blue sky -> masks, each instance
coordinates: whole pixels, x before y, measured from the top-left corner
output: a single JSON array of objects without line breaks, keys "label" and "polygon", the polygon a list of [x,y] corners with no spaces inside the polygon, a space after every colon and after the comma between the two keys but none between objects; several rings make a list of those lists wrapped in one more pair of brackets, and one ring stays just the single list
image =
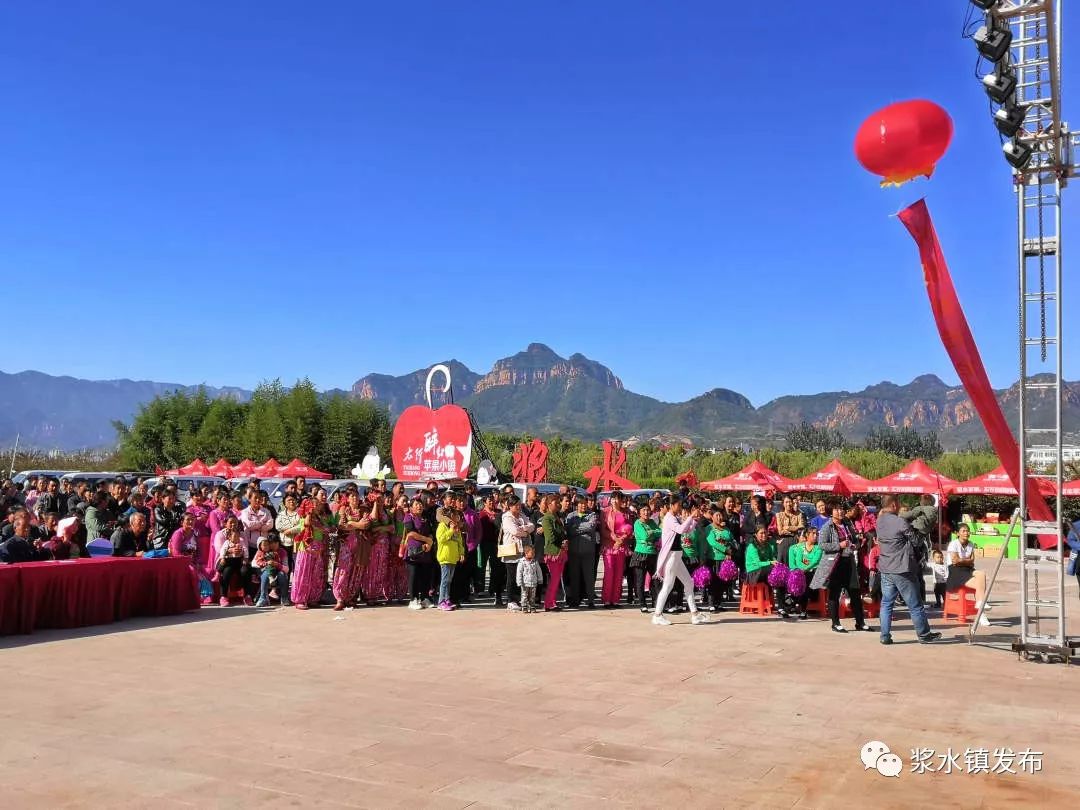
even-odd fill
[{"label": "blue sky", "polygon": [[[8,301],[23,301],[25,312],[8,319],[8,339],[20,345],[3,360],[3,370],[252,386],[263,378],[309,376],[321,387],[346,387],[367,372],[403,373],[452,355],[477,371],[536,340],[565,354],[579,351],[610,366],[632,390],[672,400],[727,386],[760,403],[779,395],[908,380],[926,371],[956,381],[933,325],[914,246],[892,213],[925,193],[992,381],[1002,387],[1017,377],[1014,198],[981,88],[973,75],[974,47],[959,37],[967,0],[884,2],[782,3],[734,14],[713,2],[329,2],[37,2],[0,9],[3,185],[0,201],[0,258]],[[883,192],[852,158],[852,137],[863,117],[886,103],[919,96],[936,100],[955,118],[955,141],[933,180]],[[1066,94],[1079,78],[1066,62]],[[1079,303],[1074,284],[1064,305]]]}]

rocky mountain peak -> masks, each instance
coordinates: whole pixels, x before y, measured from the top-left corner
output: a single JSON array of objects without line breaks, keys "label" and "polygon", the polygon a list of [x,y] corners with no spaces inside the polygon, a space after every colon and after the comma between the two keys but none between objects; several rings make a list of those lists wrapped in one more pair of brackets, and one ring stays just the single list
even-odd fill
[{"label": "rocky mountain peak", "polygon": [[607,387],[622,390],[624,385],[613,372],[602,364],[589,359],[577,352],[568,359],[562,357],[544,344],[532,343],[524,351],[495,362],[491,371],[476,383],[475,394],[496,387],[541,385],[553,380],[562,380],[569,386],[577,378],[589,378]]}]

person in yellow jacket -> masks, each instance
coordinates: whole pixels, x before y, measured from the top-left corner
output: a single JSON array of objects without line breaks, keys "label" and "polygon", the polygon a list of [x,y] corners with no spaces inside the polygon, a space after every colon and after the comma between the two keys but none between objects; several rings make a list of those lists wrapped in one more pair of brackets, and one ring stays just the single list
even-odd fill
[{"label": "person in yellow jacket", "polygon": [[464,561],[464,520],[462,512],[456,509],[445,509],[444,514],[447,519],[447,523],[439,523],[436,530],[437,549],[436,556],[441,572],[438,609],[451,612],[456,606],[450,601],[449,592],[455,566]]}]

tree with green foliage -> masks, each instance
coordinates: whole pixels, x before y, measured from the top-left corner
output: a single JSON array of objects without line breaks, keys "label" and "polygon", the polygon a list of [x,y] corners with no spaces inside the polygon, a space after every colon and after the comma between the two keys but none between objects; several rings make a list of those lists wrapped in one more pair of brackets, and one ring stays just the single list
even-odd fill
[{"label": "tree with green foliage", "polygon": [[289,457],[285,425],[281,413],[281,404],[284,397],[284,391],[279,380],[261,384],[256,389],[248,405],[244,422],[241,429],[241,448],[243,455],[251,459],[266,458],[271,456],[284,459]]},{"label": "tree with green foliage", "polygon": [[320,448],[319,433],[323,415],[318,393],[309,379],[305,378],[298,382],[280,398],[279,411],[285,432],[285,448],[282,454],[282,458],[293,458],[310,459],[315,457]]},{"label": "tree with green foliage", "polygon": [[222,456],[234,464],[245,456],[260,462],[272,456],[284,461],[295,456],[335,475],[343,475],[363,458],[369,446],[376,445],[383,459],[389,459],[393,426],[387,409],[373,402],[337,395],[324,401],[306,378],[287,390],[278,379],[260,384],[249,402],[242,403],[230,398],[212,400],[201,390],[191,397],[179,392],[161,396],[142,407],[130,426],[114,422],[119,438],[118,460],[125,469],[152,470],[155,466],[178,467],[197,457],[210,461]]},{"label": "tree with green foliage", "polygon": [[192,451],[192,457],[202,458],[210,463],[220,457],[240,459],[243,455],[241,434],[245,420],[246,406],[229,397],[223,397],[212,402],[195,436]]},{"label": "tree with green foliage", "polygon": [[335,395],[327,401],[323,410],[323,419],[319,450],[314,456],[314,463],[317,468],[335,475],[339,475],[362,457],[356,458],[353,453],[352,419],[349,409],[349,402],[342,395]]},{"label": "tree with green foliage", "polygon": [[785,446],[787,450],[811,452],[829,452],[841,449],[847,444],[844,437],[838,430],[816,425],[804,420],[797,425],[790,425],[785,435]]},{"label": "tree with green foliage", "polygon": [[870,450],[877,450],[910,459],[921,458],[925,460],[938,457],[944,452],[937,433],[932,431],[922,434],[910,427],[893,428],[879,427],[869,433],[863,444],[864,448]]}]

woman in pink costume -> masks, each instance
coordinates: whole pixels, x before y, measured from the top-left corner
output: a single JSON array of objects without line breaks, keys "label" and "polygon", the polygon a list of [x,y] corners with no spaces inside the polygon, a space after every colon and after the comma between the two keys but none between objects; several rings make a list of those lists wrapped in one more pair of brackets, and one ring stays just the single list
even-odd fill
[{"label": "woman in pink costume", "polygon": [[626,496],[620,492],[616,492],[611,495],[610,504],[602,510],[600,525],[601,545],[604,567],[602,590],[602,603],[609,608],[616,608],[620,602],[626,561],[631,551],[633,531],[633,524],[625,510]]}]

